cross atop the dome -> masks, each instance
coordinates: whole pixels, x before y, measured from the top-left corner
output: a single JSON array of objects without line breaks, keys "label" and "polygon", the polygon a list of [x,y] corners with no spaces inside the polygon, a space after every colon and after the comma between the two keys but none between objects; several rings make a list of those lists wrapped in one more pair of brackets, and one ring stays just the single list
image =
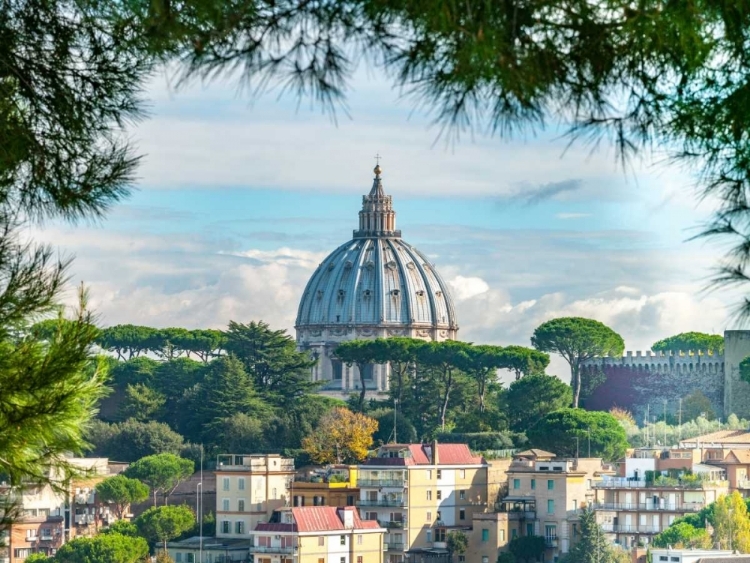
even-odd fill
[{"label": "cross atop the dome", "polygon": [[379,161],[382,157],[378,154],[380,153],[376,154],[374,158],[376,159],[376,164],[379,164]]}]

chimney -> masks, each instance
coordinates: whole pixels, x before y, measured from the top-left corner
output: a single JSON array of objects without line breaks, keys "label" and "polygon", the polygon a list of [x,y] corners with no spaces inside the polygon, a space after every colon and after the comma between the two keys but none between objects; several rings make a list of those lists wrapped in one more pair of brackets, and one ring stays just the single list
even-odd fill
[{"label": "chimney", "polygon": [[432,444],[432,464],[434,465],[438,465],[439,463],[438,447],[438,443],[435,439]]}]

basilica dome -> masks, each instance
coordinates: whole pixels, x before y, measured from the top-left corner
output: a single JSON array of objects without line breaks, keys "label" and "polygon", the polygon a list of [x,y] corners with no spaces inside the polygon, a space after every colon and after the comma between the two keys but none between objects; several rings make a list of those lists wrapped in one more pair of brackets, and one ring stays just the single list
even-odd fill
[{"label": "basilica dome", "polygon": [[[448,287],[425,255],[401,238],[401,232],[397,230],[391,196],[385,194],[382,183],[380,166],[376,166],[372,188],[368,195],[363,196],[358,229],[354,231],[352,239],[336,249],[321,262],[309,281],[302,296],[295,325],[299,348],[311,350],[321,361],[316,370],[318,379],[335,380],[334,386],[341,384],[342,389],[357,389],[358,382],[336,381],[346,377],[346,369],[337,364],[331,352],[339,342],[353,339],[402,336],[432,340],[456,339],[458,329],[455,311]],[[378,391],[386,388],[385,371],[375,368],[375,376],[384,371],[377,384]]]}]

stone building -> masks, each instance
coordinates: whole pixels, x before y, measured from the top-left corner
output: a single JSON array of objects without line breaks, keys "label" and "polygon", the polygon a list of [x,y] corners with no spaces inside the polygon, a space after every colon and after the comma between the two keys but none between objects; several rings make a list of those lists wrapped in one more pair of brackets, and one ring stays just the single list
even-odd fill
[{"label": "stone building", "polygon": [[382,392],[388,389],[388,365],[370,365],[361,379],[356,366],[348,366],[336,359],[333,353],[339,343],[350,340],[402,336],[437,341],[457,339],[458,326],[453,303],[448,286],[426,256],[401,238],[401,231],[396,229],[396,213],[393,208],[391,196],[385,194],[382,183],[380,166],[376,166],[372,188],[368,195],[363,196],[358,229],[354,231],[352,239],[339,247],[323,260],[308,282],[301,299],[295,325],[299,349],[310,351],[317,362],[312,371],[312,380],[325,382],[322,392],[345,395],[360,388],[362,380],[368,390]]}]

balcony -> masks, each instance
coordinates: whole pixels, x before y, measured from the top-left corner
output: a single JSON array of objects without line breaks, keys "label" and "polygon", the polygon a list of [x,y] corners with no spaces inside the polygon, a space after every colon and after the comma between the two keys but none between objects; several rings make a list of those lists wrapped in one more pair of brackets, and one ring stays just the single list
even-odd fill
[{"label": "balcony", "polygon": [[740,489],[750,489],[750,479],[741,479],[737,480],[737,487]]},{"label": "balcony", "polygon": [[390,487],[403,488],[407,486],[408,482],[402,479],[400,480],[370,479],[358,479],[357,484],[358,487]]},{"label": "balcony", "polygon": [[558,538],[555,536],[546,536],[545,539],[545,543],[546,547],[550,548],[554,548],[558,547]]},{"label": "balcony", "polygon": [[385,528],[392,529],[403,529],[405,525],[405,521],[388,521],[380,520],[379,522],[380,526]]},{"label": "balcony", "polygon": [[648,502],[646,503],[595,503],[593,507],[597,510],[622,510],[645,511],[678,512],[697,512],[701,510],[705,507],[705,503],[696,502],[694,503],[671,503],[665,502],[663,505],[658,503]]},{"label": "balcony", "polygon": [[623,525],[603,524],[602,528],[605,533],[628,533],[651,534],[655,534],[660,533],[660,529],[658,527],[643,525]]},{"label": "balcony", "polygon": [[407,503],[406,499],[402,498],[398,498],[388,499],[384,498],[379,500],[360,500],[356,501],[356,504],[361,507],[406,507]]},{"label": "balcony", "polygon": [[388,551],[403,551],[404,549],[404,543],[402,542],[387,542],[389,543],[385,544]]},{"label": "balcony", "polygon": [[291,554],[294,552],[295,548],[291,546],[287,546],[283,547],[279,546],[274,547],[272,546],[250,546],[249,549],[250,553],[259,553],[282,554]]}]

